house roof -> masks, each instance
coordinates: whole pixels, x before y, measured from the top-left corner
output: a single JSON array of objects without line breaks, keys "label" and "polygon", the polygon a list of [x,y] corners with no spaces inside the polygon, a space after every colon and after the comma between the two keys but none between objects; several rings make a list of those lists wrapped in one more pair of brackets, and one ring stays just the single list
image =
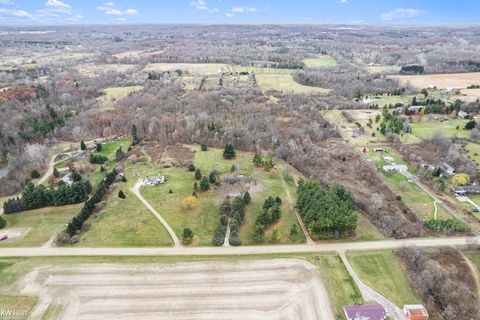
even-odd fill
[{"label": "house roof", "polygon": [[382,305],[378,304],[366,304],[362,305],[353,305],[345,306],[344,309],[345,314],[347,317],[347,319],[354,319],[358,318],[363,317],[370,320],[381,320],[386,319],[387,315],[388,315],[385,309]]},{"label": "house roof", "polygon": [[407,310],[409,314],[413,316],[428,316],[428,313],[426,309],[423,305],[404,305],[404,311],[407,312]]}]

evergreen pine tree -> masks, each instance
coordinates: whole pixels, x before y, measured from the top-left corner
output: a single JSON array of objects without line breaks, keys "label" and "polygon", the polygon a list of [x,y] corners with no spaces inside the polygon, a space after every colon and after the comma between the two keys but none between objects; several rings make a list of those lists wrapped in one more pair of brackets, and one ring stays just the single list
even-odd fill
[{"label": "evergreen pine tree", "polygon": [[81,140],[80,147],[81,150],[86,150],[87,147],[86,146],[83,140]]}]

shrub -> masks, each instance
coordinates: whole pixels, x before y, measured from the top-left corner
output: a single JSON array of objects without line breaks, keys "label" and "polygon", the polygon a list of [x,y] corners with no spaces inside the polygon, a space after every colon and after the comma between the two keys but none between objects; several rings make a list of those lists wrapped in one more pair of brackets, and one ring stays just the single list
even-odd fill
[{"label": "shrub", "polygon": [[212,170],[209,175],[209,181],[211,184],[215,184],[217,182],[218,172],[216,170]]},{"label": "shrub", "polygon": [[272,231],[271,236],[270,234],[269,240],[272,242],[278,242],[280,240],[281,236],[281,235],[280,231],[276,228],[275,227]]},{"label": "shrub", "polygon": [[193,231],[189,228],[184,228],[182,234],[182,242],[185,244],[190,244],[192,242],[194,235]]},{"label": "shrub", "polygon": [[124,176],[123,175],[121,181],[123,182],[127,182],[128,181],[126,177]]},{"label": "shrub", "polygon": [[60,173],[57,168],[54,168],[53,172],[53,176],[56,178],[59,178],[60,177]]},{"label": "shrub", "polygon": [[126,196],[122,190],[120,190],[118,194],[118,197],[121,199],[125,199],[126,197]]},{"label": "shrub", "polygon": [[290,234],[289,235],[290,239],[294,241],[294,240],[298,240],[297,239],[299,232],[297,224],[293,224],[290,230]]},{"label": "shrub", "polygon": [[90,154],[90,163],[95,164],[102,164],[109,160],[108,159],[108,158],[102,155],[92,154]]},{"label": "shrub", "polygon": [[200,190],[203,191],[207,191],[210,187],[210,185],[208,179],[206,177],[202,177],[201,181],[200,182]]},{"label": "shrub", "polygon": [[182,207],[187,210],[194,209],[192,208],[196,207],[197,201],[196,197],[192,195],[192,196],[187,197],[182,200]]},{"label": "shrub", "polygon": [[451,183],[458,186],[463,186],[468,184],[470,180],[470,178],[468,174],[463,173],[459,173],[454,175],[451,180]]},{"label": "shrub", "polygon": [[40,174],[37,170],[33,170],[31,173],[31,177],[32,179],[36,179],[40,178],[41,175]]},{"label": "shrub", "polygon": [[248,205],[251,201],[251,197],[248,191],[246,191],[243,197],[243,199],[245,203],[246,204]]},{"label": "shrub", "polygon": [[74,171],[72,173],[72,178],[74,182],[77,182],[81,180],[82,178],[80,174],[78,172]]},{"label": "shrub", "polygon": [[197,169],[196,168],[194,164],[190,164],[188,168],[188,171],[193,172]]},{"label": "shrub", "polygon": [[212,243],[215,246],[221,246],[223,245],[225,240],[226,226],[219,224],[214,232]]},{"label": "shrub", "polygon": [[232,230],[230,233],[229,240],[229,244],[233,246],[237,246],[241,245],[241,240],[237,233],[237,232]]},{"label": "shrub", "polygon": [[208,147],[204,144],[202,144],[201,147],[201,151],[207,151],[208,149]]},{"label": "shrub", "polygon": [[2,217],[0,215],[0,229],[4,228],[6,225],[6,220]]},{"label": "shrub", "polygon": [[201,180],[202,176],[201,172],[199,168],[197,168],[195,172],[195,180]]},{"label": "shrub", "polygon": [[252,163],[253,162],[255,166],[259,167],[263,165],[263,160],[260,154],[256,153],[255,153],[253,157]]},{"label": "shrub", "polygon": [[453,219],[449,219],[443,220],[439,219],[435,220],[436,219],[431,219],[424,221],[424,225],[429,229],[435,231],[458,232],[468,232],[471,230],[470,227],[464,224],[458,220],[451,218]]},{"label": "shrub", "polygon": [[252,232],[252,238],[255,242],[260,243],[264,241],[265,233],[264,228],[263,226],[259,224],[255,224],[255,225]]},{"label": "shrub", "polygon": [[225,147],[223,154],[223,157],[226,159],[231,159],[235,158],[236,154],[236,153],[234,149],[233,145],[229,144],[228,143]]},{"label": "shrub", "polygon": [[85,151],[87,147],[86,146],[83,140],[81,140],[80,145],[80,149],[84,151],[84,149]]},{"label": "shrub", "polygon": [[103,147],[102,148],[102,144],[101,143],[97,143],[96,146],[96,150],[97,152],[101,152]]}]

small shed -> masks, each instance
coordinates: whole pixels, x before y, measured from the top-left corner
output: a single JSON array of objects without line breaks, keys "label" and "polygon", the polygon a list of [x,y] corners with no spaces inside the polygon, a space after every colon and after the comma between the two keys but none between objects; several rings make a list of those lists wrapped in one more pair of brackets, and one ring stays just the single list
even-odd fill
[{"label": "small shed", "polygon": [[429,318],[428,312],[427,312],[426,308],[422,305],[404,305],[403,310],[408,320],[428,320]]},{"label": "small shed", "polygon": [[347,320],[384,320],[388,318],[388,313],[382,305],[378,304],[366,304],[362,305],[358,304],[356,305],[350,305],[343,308]]},{"label": "small shed", "polygon": [[143,181],[143,185],[148,186],[153,186],[165,183],[165,181],[166,181],[164,176],[152,176],[145,178]]}]

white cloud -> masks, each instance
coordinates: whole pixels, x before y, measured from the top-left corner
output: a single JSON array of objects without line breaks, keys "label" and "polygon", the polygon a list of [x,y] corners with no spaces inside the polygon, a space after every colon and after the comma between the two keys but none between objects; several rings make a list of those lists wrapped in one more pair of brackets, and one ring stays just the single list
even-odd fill
[{"label": "white cloud", "polygon": [[13,1],[9,0],[0,0],[0,4],[7,5],[13,5],[14,3]]},{"label": "white cloud", "polygon": [[339,0],[338,3],[343,4],[347,4],[350,2],[347,0]]},{"label": "white cloud", "polygon": [[382,13],[379,17],[384,21],[390,21],[398,19],[409,18],[411,18],[419,16],[423,14],[423,11],[419,10],[420,9],[408,8],[398,8],[391,11]]},{"label": "white cloud", "polygon": [[111,1],[104,4],[107,6],[115,6],[115,3]]},{"label": "white cloud", "polygon": [[62,8],[71,8],[71,6],[67,4],[60,0],[47,0],[47,3],[46,1],[45,6],[51,7]]},{"label": "white cloud", "polygon": [[0,10],[0,14],[9,16],[13,17],[22,18],[32,17],[33,16],[29,13],[23,10],[12,10],[1,8]]},{"label": "white cloud", "polygon": [[225,14],[226,17],[233,18],[235,15],[229,12]]},{"label": "white cloud", "polygon": [[135,9],[132,9],[130,8],[126,10],[122,13],[129,15],[137,14],[139,12]]},{"label": "white cloud", "polygon": [[113,2],[109,2],[104,5],[106,6],[101,6],[97,7],[97,10],[102,11],[107,15],[113,15],[117,16],[132,15],[138,14],[138,13],[137,9],[131,8],[122,11],[112,6]]},{"label": "white cloud", "polygon": [[194,0],[190,2],[190,6],[194,7],[199,10],[203,10],[207,11],[211,13],[218,13],[220,9],[216,8],[210,8],[205,1],[201,0]]},{"label": "white cloud", "polygon": [[254,7],[248,7],[236,6],[237,7],[233,7],[231,10],[232,13],[236,13],[253,12],[257,12],[257,9]]}]

